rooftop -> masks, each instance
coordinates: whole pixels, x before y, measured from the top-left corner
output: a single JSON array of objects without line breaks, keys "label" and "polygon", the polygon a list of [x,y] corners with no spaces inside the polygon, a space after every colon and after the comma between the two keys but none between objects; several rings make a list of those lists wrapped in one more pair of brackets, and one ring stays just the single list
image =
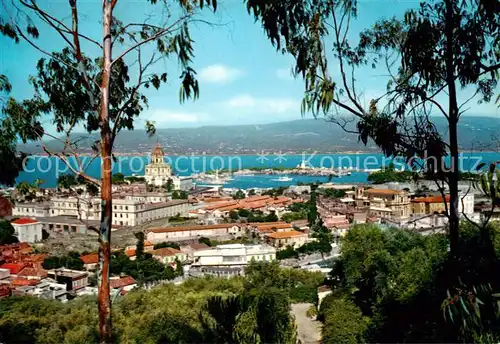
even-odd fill
[{"label": "rooftop", "polygon": [[75,278],[80,277],[84,275],[87,275],[87,272],[75,270],[68,269],[62,268],[57,269],[49,270],[48,273],[49,275],[60,276]]},{"label": "rooftop", "polygon": [[121,288],[127,286],[131,285],[136,284],[136,282],[134,278],[130,276],[126,276],[119,278],[115,279],[111,278],[110,281],[110,287],[113,289]]},{"label": "rooftop", "polygon": [[308,235],[302,232],[292,230],[292,231],[279,232],[275,232],[267,235],[267,237],[274,239],[280,239],[297,237],[306,235]]},{"label": "rooftop", "polygon": [[80,256],[80,258],[83,262],[85,264],[94,264],[98,263],[99,258],[97,253],[93,253],[89,254]]},{"label": "rooftop", "polygon": [[[442,196],[429,196],[427,197],[418,197],[411,200],[412,202],[417,203],[443,203],[443,199],[444,200]],[[446,202],[450,202],[450,196],[448,195],[447,194],[445,198]]]},{"label": "rooftop", "polygon": [[13,224],[20,225],[31,224],[38,223],[38,221],[30,218],[22,217],[24,218],[19,218],[10,222]]},{"label": "rooftop", "polygon": [[177,254],[181,253],[181,251],[177,249],[169,247],[164,247],[166,248],[162,248],[154,250],[149,252],[150,253],[154,256],[159,256],[163,257],[170,256],[174,256]]},{"label": "rooftop", "polygon": [[227,224],[219,224],[205,225],[183,226],[176,226],[161,228],[155,228],[150,230],[150,232],[157,233],[177,232],[181,231],[200,230],[208,230],[215,229],[230,228],[239,224],[229,223]]},{"label": "rooftop", "polygon": [[386,189],[370,188],[372,189],[368,189],[364,190],[364,193],[368,194],[385,195],[396,195],[401,193],[401,191],[390,189]]}]

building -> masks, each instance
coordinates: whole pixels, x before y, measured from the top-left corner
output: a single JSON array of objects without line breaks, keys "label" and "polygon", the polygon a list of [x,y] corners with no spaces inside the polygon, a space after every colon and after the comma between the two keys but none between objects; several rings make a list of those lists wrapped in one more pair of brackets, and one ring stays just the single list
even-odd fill
[{"label": "building", "polygon": [[152,203],[147,203],[135,200],[129,198],[113,200],[113,215],[112,224],[118,226],[136,226],[151,221],[178,215],[183,216],[188,216],[189,204],[187,200],[174,200],[166,202]]},{"label": "building", "polygon": [[152,158],[150,164],[146,165],[144,178],[148,184],[161,187],[164,186],[166,187],[170,181],[173,190],[191,190],[193,187],[193,181],[191,177],[180,177],[174,176],[170,165],[164,161],[164,152],[161,146],[159,144],[152,150]]},{"label": "building", "polygon": [[266,235],[266,238],[269,244],[279,249],[283,249],[289,246],[294,247],[292,248],[297,248],[305,244],[308,240],[308,235],[302,232],[293,230],[289,231],[279,232],[274,232]]},{"label": "building", "polygon": [[48,277],[51,278],[61,284],[66,284],[66,291],[73,291],[82,288],[86,287],[88,284],[88,273],[83,271],[72,270],[63,268],[51,270],[48,271]]},{"label": "building", "polygon": [[276,259],[276,249],[270,246],[264,245],[226,244],[228,245],[220,245],[211,248],[199,250],[193,253],[194,261],[190,273],[209,274],[223,276],[242,275],[244,272],[244,267],[252,261],[272,261]]},{"label": "building", "polygon": [[99,260],[98,254],[96,253],[93,253],[89,254],[80,256],[80,259],[83,261],[85,269],[88,271],[91,270],[96,270]]},{"label": "building", "polygon": [[121,289],[122,293],[123,294],[137,287],[137,283],[133,277],[129,276],[124,276],[122,277],[110,277],[110,281],[109,281],[111,290],[112,289]]},{"label": "building", "polygon": [[192,261],[194,257],[194,252],[201,250],[209,249],[210,248],[207,244],[201,243],[195,243],[186,245],[180,247],[182,252],[186,253],[187,260],[188,260]]},{"label": "building", "polygon": [[444,199],[441,195],[438,196],[417,197],[411,200],[412,206],[412,214],[421,214],[419,215],[428,214],[444,214],[449,207],[450,198],[448,194]]},{"label": "building", "polygon": [[[100,220],[100,199],[96,198],[88,198],[84,199],[73,197],[67,197],[65,198],[55,198],[52,203],[43,205],[44,212],[39,212],[36,204],[19,204],[14,207],[15,216],[25,216],[39,220],[42,224],[43,229],[59,232],[72,233],[86,233],[87,229],[87,224],[98,228]],[[187,200],[173,200],[165,202],[159,202],[153,203],[147,202],[148,197],[138,198],[135,196],[124,196],[126,197],[113,199],[113,215],[112,224],[115,226],[135,226],[158,219],[165,218],[177,215],[188,216],[189,204]]]},{"label": "building", "polygon": [[163,247],[165,248],[160,248],[149,252],[153,257],[164,264],[168,264],[175,263],[177,259],[179,262],[183,262],[187,260],[187,254],[177,249],[169,247]]},{"label": "building", "polygon": [[369,208],[369,216],[375,216],[383,218],[390,218],[399,217],[403,218],[408,217],[411,213],[411,204],[409,195],[407,191],[403,190],[383,189],[375,188],[365,189],[362,185],[356,189],[355,199],[357,208]]},{"label": "building", "polygon": [[176,226],[161,228],[155,228],[150,230],[147,234],[147,240],[153,243],[156,243],[168,241],[196,239],[202,237],[224,237],[237,236],[243,234],[240,224],[228,223],[223,224],[202,225],[188,226]]},{"label": "building", "polygon": [[21,243],[22,242],[35,243],[42,240],[42,224],[38,221],[28,218],[19,218],[11,222],[11,223],[15,231],[15,235]]}]

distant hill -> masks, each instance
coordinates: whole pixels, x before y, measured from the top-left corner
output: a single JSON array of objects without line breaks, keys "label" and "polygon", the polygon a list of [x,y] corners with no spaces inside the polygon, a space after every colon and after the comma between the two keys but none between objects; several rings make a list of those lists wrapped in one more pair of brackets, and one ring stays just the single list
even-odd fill
[{"label": "distant hill", "polygon": [[[148,138],[144,130],[123,131],[118,135],[115,145],[115,153],[135,153],[150,152],[153,145],[158,142],[165,147],[167,154],[250,154],[262,151],[280,151],[289,153],[307,151],[316,151],[324,153],[330,153],[348,151],[378,151],[377,147],[373,144],[364,145],[358,141],[357,135],[346,132],[336,124],[326,122],[322,119],[303,119],[294,121],[254,125],[216,126],[205,126],[194,128],[158,129],[155,138]],[[492,117],[470,117],[462,117],[459,124],[459,138],[462,149],[495,150],[500,142],[500,119]],[[79,151],[84,152],[91,152],[90,145],[98,137],[75,133],[73,139],[79,139]],[[19,146],[20,150],[34,154],[43,152],[38,143]],[[442,134],[448,136],[444,118],[436,118],[435,123]],[[47,146],[55,150],[62,148],[57,140],[46,141]]]}]

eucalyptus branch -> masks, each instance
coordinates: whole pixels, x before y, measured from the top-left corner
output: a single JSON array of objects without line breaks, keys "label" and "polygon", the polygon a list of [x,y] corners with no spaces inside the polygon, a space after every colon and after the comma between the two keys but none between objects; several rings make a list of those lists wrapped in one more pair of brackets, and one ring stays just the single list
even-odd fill
[{"label": "eucalyptus branch", "polygon": [[190,17],[190,15],[185,15],[183,16],[182,16],[169,26],[161,30],[149,37],[133,45],[120,54],[120,55],[111,61],[111,65],[112,65],[117,61],[121,59],[125,56],[132,51],[149,42],[157,39],[171,32],[171,29],[180,23],[184,21]]}]

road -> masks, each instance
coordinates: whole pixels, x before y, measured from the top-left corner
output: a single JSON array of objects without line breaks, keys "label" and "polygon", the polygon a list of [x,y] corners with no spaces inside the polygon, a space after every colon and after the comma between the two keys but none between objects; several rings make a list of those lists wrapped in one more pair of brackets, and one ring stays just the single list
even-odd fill
[{"label": "road", "polygon": [[297,304],[291,304],[291,312],[294,316],[297,327],[297,342],[304,344],[315,344],[320,342],[321,338],[321,323],[306,316],[307,310],[313,305],[309,303],[299,303]]}]

